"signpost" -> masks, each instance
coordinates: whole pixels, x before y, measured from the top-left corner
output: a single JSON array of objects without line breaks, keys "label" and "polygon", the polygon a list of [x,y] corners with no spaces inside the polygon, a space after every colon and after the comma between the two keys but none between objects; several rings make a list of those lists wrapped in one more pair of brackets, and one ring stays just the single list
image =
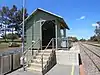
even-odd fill
[{"label": "signpost", "polygon": [[23,0],[23,19],[22,32],[22,48],[23,60],[23,69],[25,72],[25,64],[24,61],[25,63],[24,58],[25,58],[24,55],[24,19],[25,19],[24,15],[25,9],[24,11],[25,0]]}]

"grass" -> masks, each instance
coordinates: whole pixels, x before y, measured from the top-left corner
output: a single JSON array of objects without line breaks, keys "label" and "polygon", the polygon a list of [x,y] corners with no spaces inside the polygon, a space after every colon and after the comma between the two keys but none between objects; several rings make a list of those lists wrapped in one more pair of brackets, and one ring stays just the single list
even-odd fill
[{"label": "grass", "polygon": [[[14,49],[19,47],[9,47],[9,43],[13,41],[11,39],[7,39],[5,43],[5,39],[0,39],[0,52],[9,50],[10,49]],[[16,39],[12,42],[15,42],[21,46],[22,45],[22,41],[20,39]],[[25,44],[26,44],[26,43],[25,42]]]},{"label": "grass", "polygon": [[[17,39],[13,40],[15,42],[21,42],[21,40],[20,39]],[[10,39],[6,39],[6,42],[11,42],[12,40]],[[0,39],[0,42],[5,42],[5,39]]]},{"label": "grass", "polygon": [[8,48],[8,45],[10,44],[6,43],[0,43],[0,50],[3,49]]},{"label": "grass", "polygon": [[[3,42],[3,43],[0,43],[0,53],[1,51],[7,51],[8,49],[13,49],[13,48],[16,48],[16,47],[9,47],[9,43],[5,43]],[[18,43],[21,46],[21,43]],[[17,47],[17,48],[19,48]]]}]

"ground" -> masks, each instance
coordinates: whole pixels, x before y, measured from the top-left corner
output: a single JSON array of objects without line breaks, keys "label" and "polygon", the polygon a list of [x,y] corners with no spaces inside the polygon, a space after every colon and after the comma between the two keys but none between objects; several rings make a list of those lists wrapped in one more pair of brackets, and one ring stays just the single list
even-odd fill
[{"label": "ground", "polygon": [[[12,49],[19,48],[17,47],[9,47],[9,43],[0,43],[0,52],[5,51]],[[20,45],[22,44],[20,43],[19,43]]]}]

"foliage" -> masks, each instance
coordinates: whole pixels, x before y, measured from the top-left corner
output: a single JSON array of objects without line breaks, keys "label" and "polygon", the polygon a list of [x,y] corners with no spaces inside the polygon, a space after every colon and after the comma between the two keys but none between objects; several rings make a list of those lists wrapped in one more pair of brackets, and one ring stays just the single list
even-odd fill
[{"label": "foliage", "polygon": [[96,26],[95,30],[95,34],[98,36],[100,36],[100,21],[97,22],[98,26]]},{"label": "foliage", "polygon": [[97,22],[98,26],[96,26],[94,33],[95,31],[95,35],[90,37],[90,39],[88,40],[92,41],[96,41],[100,42],[100,21]]},{"label": "foliage", "polygon": [[[21,28],[20,23],[22,23],[23,19],[23,8],[22,8],[19,10],[17,10],[17,8],[14,4],[13,7],[10,11],[9,17],[11,22],[11,24],[12,22],[14,26],[15,24],[15,28],[17,31],[20,30],[20,26]],[[26,7],[25,10],[24,16],[26,19],[28,15]]]},{"label": "foliage", "polygon": [[19,47],[20,45],[15,42],[10,42],[9,45],[9,47]]},{"label": "foliage", "polygon": [[72,39],[73,42],[77,42],[78,41],[77,37],[69,37],[67,38]]},{"label": "foliage", "polygon": [[[17,32],[21,31],[22,27],[21,29],[20,23],[22,23],[23,19],[23,8],[19,9],[17,9],[16,5],[12,5],[14,6],[10,9],[8,8],[10,7],[4,6],[0,9],[0,27],[2,27],[2,25],[6,25],[5,26],[6,29],[7,25],[12,27],[10,28],[14,27],[16,31],[19,31]],[[28,15],[26,7],[24,10],[25,10],[24,15],[26,19]],[[6,30],[5,32],[5,40],[6,38]]]},{"label": "foliage", "polygon": [[[19,38],[17,34],[12,34],[14,35],[10,34],[7,34],[6,37],[6,39],[14,39],[12,40],[17,39]],[[5,36],[2,37],[5,38]]]},{"label": "foliage", "polygon": [[95,41],[100,42],[100,40],[98,36],[94,35],[95,36],[91,36],[89,40],[90,41],[94,41],[97,42]]},{"label": "foliage", "polygon": [[80,39],[80,41],[86,41],[86,39],[82,39],[84,38]]}]

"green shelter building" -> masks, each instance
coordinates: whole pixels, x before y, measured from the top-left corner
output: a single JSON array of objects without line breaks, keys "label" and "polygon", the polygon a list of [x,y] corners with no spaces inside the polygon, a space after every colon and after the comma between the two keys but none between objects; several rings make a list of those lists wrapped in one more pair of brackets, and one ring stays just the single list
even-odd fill
[{"label": "green shelter building", "polygon": [[32,41],[37,42],[35,41],[40,40],[41,42],[37,44],[34,48],[36,49],[40,49],[42,45],[42,48],[47,46],[47,45],[52,38],[56,38],[55,45],[56,48],[61,46],[61,44],[59,40],[57,40],[57,38],[61,38],[62,37],[61,32],[62,29],[63,31],[64,37],[66,37],[66,29],[70,30],[69,29],[69,28],[67,24],[65,22],[63,18],[57,15],[52,13],[40,8],[37,8],[36,10],[31,13],[33,14],[31,14],[26,18],[24,22],[25,24],[25,34],[26,38],[25,36],[26,42],[26,48],[28,48],[31,44],[32,46]]}]

